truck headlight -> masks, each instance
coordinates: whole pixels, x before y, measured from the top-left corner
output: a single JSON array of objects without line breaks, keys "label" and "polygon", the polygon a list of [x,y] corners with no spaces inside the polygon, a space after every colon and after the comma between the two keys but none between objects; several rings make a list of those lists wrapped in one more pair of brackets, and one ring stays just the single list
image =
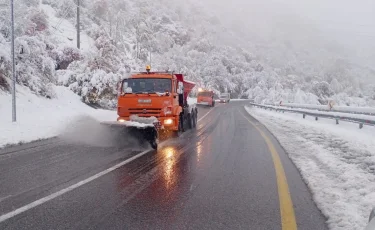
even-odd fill
[{"label": "truck headlight", "polygon": [[126,122],[125,121],[124,119],[119,119],[118,121],[122,123]]},{"label": "truck headlight", "polygon": [[172,119],[168,118],[170,119],[165,119],[164,121],[164,125],[172,125],[173,123],[173,119]]}]

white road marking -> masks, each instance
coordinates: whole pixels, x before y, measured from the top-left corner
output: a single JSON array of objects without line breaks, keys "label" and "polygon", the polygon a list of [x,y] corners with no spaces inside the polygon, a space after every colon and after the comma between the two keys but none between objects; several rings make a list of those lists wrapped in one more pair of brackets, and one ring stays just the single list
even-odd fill
[{"label": "white road marking", "polygon": [[[84,180],[79,182],[59,191],[37,200],[31,203],[10,212],[2,215],[0,217],[0,223],[29,210],[43,204],[60,196],[64,194],[82,186],[111,172],[121,167],[142,156],[151,151],[152,150],[147,150],[145,151],[140,153],[114,166],[94,175]],[[217,107],[214,107],[209,110],[205,115],[198,120],[198,122],[202,120],[211,112]],[[160,142],[159,146],[164,144],[165,141],[161,143]]]},{"label": "white road marking", "polygon": [[29,210],[43,204],[64,194],[82,186],[109,173],[117,169],[144,155],[153,150],[146,150],[120,163],[90,177],[59,191],[37,200],[31,203],[10,212],[2,215],[0,217],[0,223],[5,221],[11,218]]},{"label": "white road marking", "polygon": [[13,195],[7,195],[9,196],[2,197],[0,198],[0,202],[1,202],[12,196]]},{"label": "white road marking", "polygon": [[205,118],[212,110],[216,108],[215,106],[214,108],[212,108],[202,117],[198,120],[198,122]]}]

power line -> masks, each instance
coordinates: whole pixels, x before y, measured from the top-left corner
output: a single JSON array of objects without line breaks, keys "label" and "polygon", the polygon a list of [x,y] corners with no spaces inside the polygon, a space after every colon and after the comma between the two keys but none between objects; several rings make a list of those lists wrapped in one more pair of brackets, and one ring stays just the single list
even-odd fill
[{"label": "power line", "polygon": [[63,12],[62,16],[59,20],[55,26],[56,27],[58,28],[59,26],[67,15],[68,13],[68,5]]}]

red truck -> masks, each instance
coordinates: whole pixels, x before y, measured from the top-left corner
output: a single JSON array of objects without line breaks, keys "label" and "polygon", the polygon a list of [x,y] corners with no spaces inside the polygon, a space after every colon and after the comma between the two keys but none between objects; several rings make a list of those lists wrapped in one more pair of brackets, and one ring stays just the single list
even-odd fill
[{"label": "red truck", "polygon": [[214,93],[213,91],[200,89],[199,90],[197,97],[197,104],[200,105],[205,105],[213,107],[215,106]]}]

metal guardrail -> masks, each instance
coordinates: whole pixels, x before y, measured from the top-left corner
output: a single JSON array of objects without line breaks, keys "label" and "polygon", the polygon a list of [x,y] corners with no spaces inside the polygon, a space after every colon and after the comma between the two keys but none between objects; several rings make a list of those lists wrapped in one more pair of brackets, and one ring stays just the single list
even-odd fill
[{"label": "metal guardrail", "polygon": [[[357,114],[375,116],[375,108],[369,107],[354,107],[342,106],[338,106],[334,105],[331,109],[328,105],[318,105],[304,104],[286,103],[282,103],[280,106],[285,108],[306,109],[328,112],[338,112],[350,114]],[[265,104],[267,105],[271,105],[275,106],[277,104]]]},{"label": "metal guardrail", "polygon": [[277,107],[265,105],[262,105],[254,103],[250,103],[250,105],[260,108],[273,110],[277,111],[295,113],[302,114],[304,119],[306,116],[310,116],[315,117],[315,120],[318,120],[318,118],[323,118],[332,119],[336,121],[336,124],[339,124],[339,121],[345,121],[359,124],[359,128],[362,129],[364,125],[375,126],[375,120],[371,120],[359,118],[344,116],[337,115],[333,114],[329,114],[327,111],[327,114],[321,113],[317,113],[306,111],[295,110],[287,108]]}]

